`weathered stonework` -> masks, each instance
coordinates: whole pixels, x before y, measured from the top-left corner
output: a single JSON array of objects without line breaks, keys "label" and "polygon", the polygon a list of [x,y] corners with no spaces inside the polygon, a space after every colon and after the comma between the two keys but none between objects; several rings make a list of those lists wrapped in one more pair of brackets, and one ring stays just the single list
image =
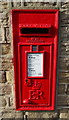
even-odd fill
[{"label": "weathered stonework", "polygon": [[[62,3],[58,2],[39,2],[38,4],[38,1],[36,2],[21,2],[23,0],[19,0],[21,1],[19,2],[10,2],[3,0],[4,1],[0,1],[0,63],[2,63],[0,66],[0,118],[22,118],[23,120],[24,114],[27,114],[29,120],[29,118],[35,119],[33,118],[40,118],[38,119],[43,118],[52,119],[69,118],[69,0],[66,3],[66,0],[63,2]],[[12,41],[12,37],[11,20],[11,15],[10,13],[11,9],[59,9],[60,13],[59,24],[59,42],[58,59],[58,63],[57,68],[58,66],[58,73],[57,77],[58,82],[57,87],[56,104],[56,113],[55,111],[53,112],[27,112],[29,113],[19,112],[15,110],[15,109],[14,84],[13,65],[12,60],[13,54]],[[25,1],[27,0],[24,0]]]}]

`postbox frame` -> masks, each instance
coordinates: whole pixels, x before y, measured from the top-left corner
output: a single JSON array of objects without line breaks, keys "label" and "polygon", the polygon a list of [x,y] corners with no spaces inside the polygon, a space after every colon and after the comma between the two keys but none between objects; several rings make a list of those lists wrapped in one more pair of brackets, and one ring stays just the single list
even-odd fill
[{"label": "postbox frame", "polygon": [[[21,106],[21,98],[22,97],[18,98],[18,102],[17,99],[18,95],[17,94],[17,87],[18,83],[17,85],[16,74],[16,70],[17,72],[16,67],[16,57],[15,53],[17,52],[14,52],[18,49],[20,48],[18,47],[19,48],[16,47],[18,43],[19,45],[19,46],[23,44],[21,43],[19,43],[17,42],[15,46],[15,30],[13,21],[14,19],[14,15],[18,12],[23,12],[28,13],[26,12],[32,13],[30,12],[34,13],[33,12],[37,13],[38,11],[38,13],[42,12],[40,13],[45,12],[43,13],[48,12],[49,14],[49,12],[53,13],[51,12],[56,13],[56,19],[57,23],[56,24],[56,28],[58,29],[58,16],[59,11],[57,10],[52,9],[54,10],[18,10],[14,9],[13,11],[12,9],[12,21],[13,35],[13,48],[14,62],[14,69],[15,73],[14,71],[15,83],[15,93],[16,99],[15,100],[16,106],[16,110],[20,110],[18,111],[25,110],[23,111],[27,110],[28,112],[28,108],[24,108],[22,104]],[[56,79],[55,81],[56,77],[56,72],[57,68],[56,63],[57,65],[57,59],[58,45],[58,30],[57,30],[56,34],[57,33],[55,37],[56,41],[56,43],[54,47],[55,52],[56,50],[54,57],[55,58],[54,65],[55,63],[54,72],[55,70],[54,81],[53,86],[52,95],[55,96],[55,92],[54,91],[56,88]],[[44,111],[49,110],[47,111],[52,110],[54,110],[55,106],[55,100],[53,96],[52,101],[52,106],[50,106],[45,108],[43,107],[41,108],[37,107],[39,108],[33,107],[35,108],[29,108],[30,111],[34,110],[33,111],[39,110],[37,111],[43,110]],[[20,86],[20,77],[18,81],[19,83],[19,87],[18,91],[20,92],[21,91]],[[36,45],[36,43],[34,44],[35,43],[30,43],[32,45]],[[51,45],[49,43],[47,44],[46,42],[46,45]],[[29,45],[29,43],[28,43],[25,45]],[[37,43],[38,46],[39,44],[40,43]],[[42,45],[44,44],[42,43],[40,44]],[[21,37],[20,33],[19,34]],[[19,106],[18,104],[19,101]],[[20,56],[19,54],[18,56]],[[21,96],[20,94],[19,96]],[[19,57],[18,58],[19,60]],[[20,72],[19,73],[20,75]]]}]

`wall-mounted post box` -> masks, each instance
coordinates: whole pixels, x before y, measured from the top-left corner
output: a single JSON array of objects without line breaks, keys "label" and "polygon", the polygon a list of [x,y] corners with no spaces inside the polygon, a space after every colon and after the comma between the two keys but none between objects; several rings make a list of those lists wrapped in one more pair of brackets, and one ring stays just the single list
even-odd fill
[{"label": "wall-mounted post box", "polygon": [[16,105],[16,109],[19,110],[54,110],[55,106],[56,80],[56,74],[57,56],[58,38],[58,10],[12,10],[12,22],[13,40],[13,44],[14,62],[14,67],[15,83],[15,87]]}]

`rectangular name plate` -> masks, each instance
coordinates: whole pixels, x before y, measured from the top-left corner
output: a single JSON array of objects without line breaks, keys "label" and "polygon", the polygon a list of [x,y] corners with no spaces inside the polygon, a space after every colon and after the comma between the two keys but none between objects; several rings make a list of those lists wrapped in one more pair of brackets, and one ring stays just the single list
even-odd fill
[{"label": "rectangular name plate", "polygon": [[28,77],[43,77],[43,53],[28,53]]}]

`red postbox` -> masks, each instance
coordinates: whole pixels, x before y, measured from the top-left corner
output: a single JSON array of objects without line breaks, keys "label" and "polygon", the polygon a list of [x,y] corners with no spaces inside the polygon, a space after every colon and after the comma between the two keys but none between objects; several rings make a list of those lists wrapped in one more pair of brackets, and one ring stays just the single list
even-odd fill
[{"label": "red postbox", "polygon": [[54,110],[55,106],[56,87],[56,69],[57,61],[58,35],[58,10],[12,10],[12,21],[13,39],[13,44],[14,62],[14,67],[15,83],[15,87],[16,105],[16,110],[37,110]]}]

